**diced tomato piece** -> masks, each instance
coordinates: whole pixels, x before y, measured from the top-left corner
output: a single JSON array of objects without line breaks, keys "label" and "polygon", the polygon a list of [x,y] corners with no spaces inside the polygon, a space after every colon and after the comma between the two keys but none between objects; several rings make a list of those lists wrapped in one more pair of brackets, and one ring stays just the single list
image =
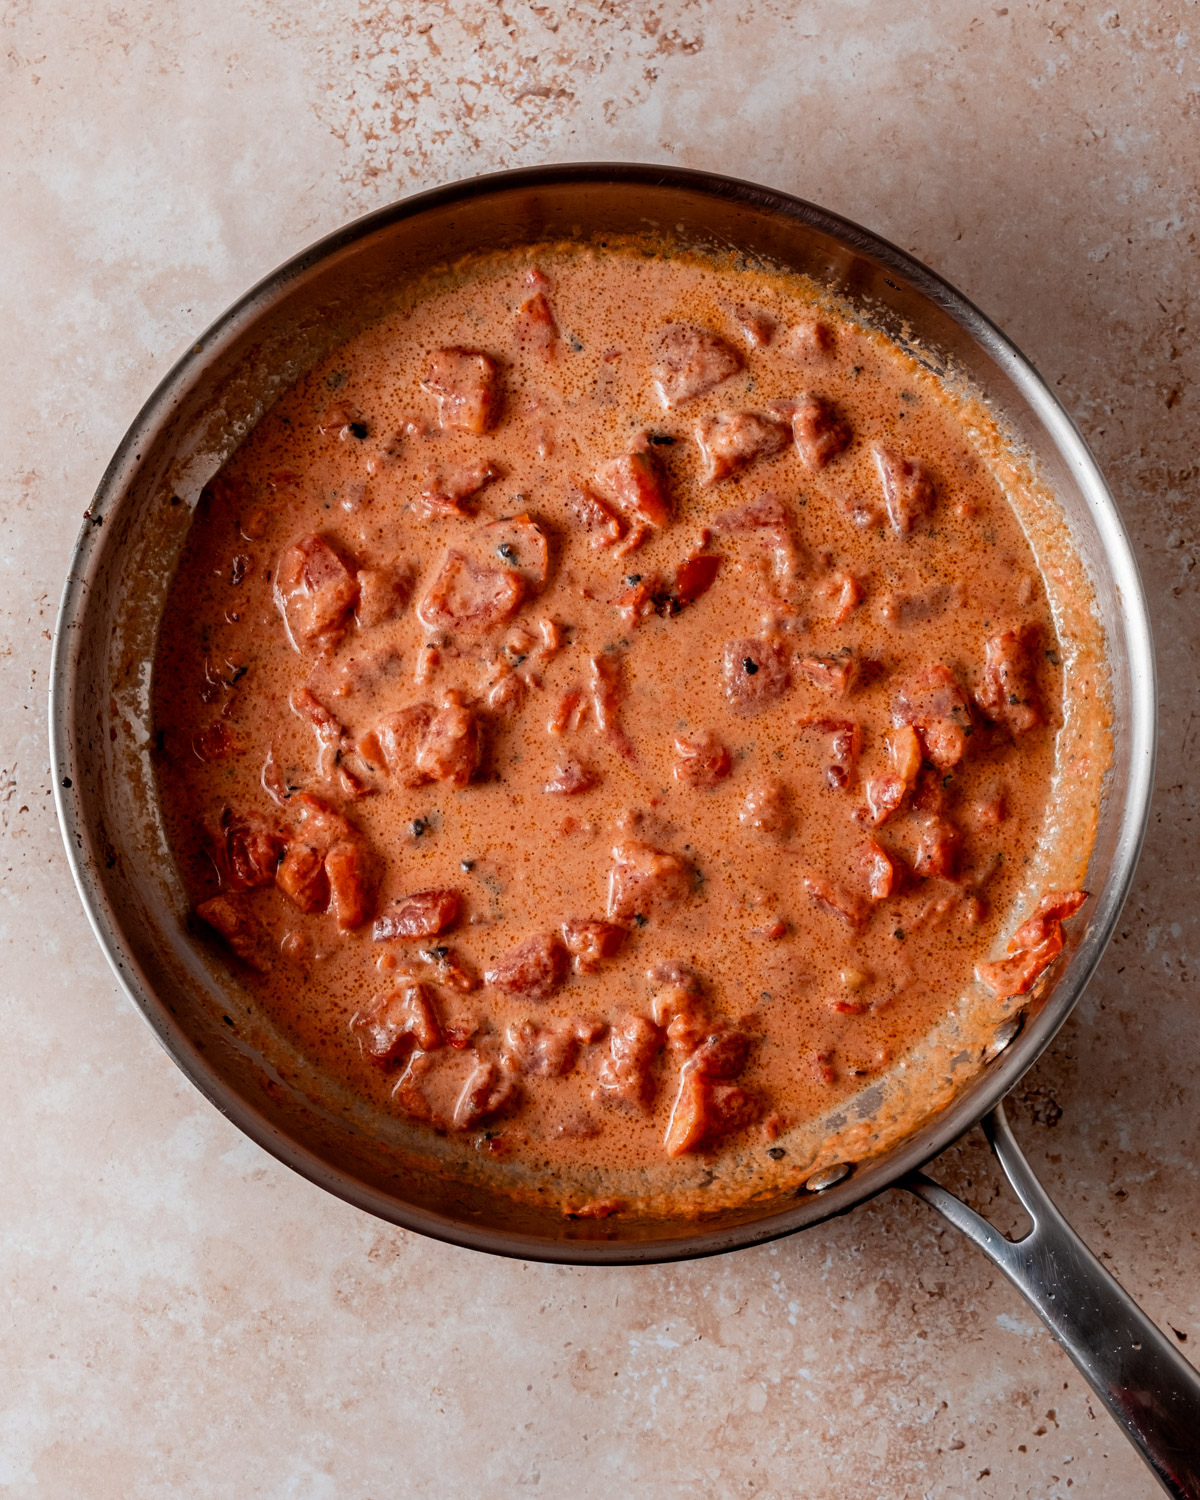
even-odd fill
[{"label": "diced tomato piece", "polygon": [[869,914],[869,905],[864,898],[830,882],[827,878],[815,872],[811,872],[802,876],[802,886],[815,903],[836,914],[852,928],[861,927]]},{"label": "diced tomato piece", "polygon": [[677,566],[675,576],[673,595],[682,606],[690,603],[701,597],[714,583],[721,565],[721,556],[714,554],[696,554]]},{"label": "diced tomato piece", "polygon": [[674,1157],[699,1149],[752,1124],[761,1114],[759,1102],[751,1093],[737,1085],[714,1082],[686,1064],[680,1075],[680,1082],[664,1144],[667,1154]]},{"label": "diced tomato piece", "polygon": [[534,350],[544,359],[552,359],[557,351],[559,333],[558,328],[548,300],[542,291],[538,291],[520,307],[517,320],[518,341]]},{"label": "diced tomato piece", "polygon": [[373,883],[371,861],[363,844],[358,840],[343,840],[333,846],[325,856],[325,870],[328,881],[330,906],[336,918],[339,931],[350,931],[362,925],[369,918]]},{"label": "diced tomato piece", "polygon": [[613,847],[614,864],[610,872],[607,915],[611,919],[629,921],[668,914],[688,898],[692,891],[693,873],[690,865],[679,857],[638,841],[628,841]]},{"label": "diced tomato piece", "polygon": [[432,993],[427,986],[406,977],[389,989],[374,997],[368,1005],[351,1019],[350,1028],[363,1050],[372,1060],[381,1065],[393,1064],[414,1046],[428,1052],[442,1045],[443,1037]]},{"label": "diced tomato piece", "polygon": [[1004,796],[998,793],[993,796],[982,798],[975,802],[970,810],[971,825],[978,830],[996,827],[1006,819],[1007,811]]},{"label": "diced tomato piece", "polygon": [[569,508],[585,529],[592,534],[592,546],[598,548],[609,547],[620,541],[626,530],[624,523],[612,508],[587,488],[576,488],[571,491],[568,497]]},{"label": "diced tomato piece", "polygon": [[[343,816],[311,793],[300,793],[288,805],[296,823],[288,839],[287,851],[274,877],[278,889],[306,914],[325,910],[330,903],[332,882],[336,882],[336,915],[343,930],[365,921],[371,886],[369,856],[356,830]],[[337,849],[332,869],[327,868],[327,856]]]},{"label": "diced tomato piece", "polygon": [[859,678],[861,670],[861,664],[858,658],[848,651],[833,657],[821,657],[811,656],[800,659],[797,663],[798,670],[817,686],[833,698],[844,698],[849,695]]},{"label": "diced tomato piece", "polygon": [[333,777],[337,764],[337,759],[345,731],[341,723],[316,697],[307,687],[301,687],[292,694],[289,701],[293,712],[312,726],[318,741],[318,759],[317,770],[322,779],[328,780]]},{"label": "diced tomato piece", "polygon": [[412,585],[412,573],[404,567],[385,567],[357,571],[358,599],[355,618],[360,629],[372,629],[395,619],[409,601]]},{"label": "diced tomato piece", "polygon": [[195,912],[208,926],[218,933],[233,953],[249,967],[259,972],[266,972],[269,967],[263,930],[249,908],[246,897],[232,894],[221,894],[199,904]]},{"label": "diced tomato piece", "polygon": [[[471,992],[479,987],[478,975],[468,962],[452,948],[439,944],[437,948],[421,954],[426,962],[430,964],[433,976],[439,983],[464,993]],[[451,1045],[456,1046],[462,1044],[453,1040],[447,1030],[447,1038]],[[469,1037],[474,1032],[470,1028],[465,1032],[460,1032],[461,1036]]]},{"label": "diced tomato piece", "polygon": [[918,843],[912,860],[914,873],[922,878],[932,877],[955,878],[962,845],[962,833],[951,823],[936,814],[925,814],[917,821]]},{"label": "diced tomato piece", "polygon": [[668,1155],[675,1157],[697,1148],[705,1137],[710,1121],[708,1107],[709,1089],[705,1079],[685,1065],[681,1071],[678,1090],[668,1125],[664,1146]]},{"label": "diced tomato piece", "polygon": [[692,968],[677,962],[665,962],[655,966],[647,976],[653,988],[651,1015],[656,1025],[665,1031],[668,1049],[686,1057],[691,1055],[711,1029],[702,987]]},{"label": "diced tomato piece", "polygon": [[778,778],[765,778],[751,785],[746,792],[739,814],[739,821],[743,827],[757,833],[769,836],[784,836],[793,828],[792,798],[789,787]]},{"label": "diced tomato piece", "polygon": [[874,827],[882,826],[900,809],[909,788],[903,779],[893,774],[886,773],[879,776],[868,778],[865,783],[866,805],[859,819]]},{"label": "diced tomato piece", "polygon": [[787,447],[790,434],[786,424],[771,416],[751,411],[721,412],[697,424],[694,435],[700,449],[704,467],[700,483],[708,486],[718,483],[756,462],[777,456]]},{"label": "diced tomato piece", "polygon": [[461,902],[458,891],[450,889],[434,889],[417,892],[398,899],[375,921],[372,934],[375,941],[408,941],[436,936],[451,927],[458,918]]},{"label": "diced tomato piece", "polygon": [[991,720],[1002,725],[1015,736],[1026,733],[1046,722],[1036,678],[1035,653],[1039,638],[1038,626],[1032,625],[1017,631],[1007,631],[987,639],[983,686],[977,697],[980,705]]},{"label": "diced tomato piece", "polygon": [[723,651],[723,675],[726,696],[732,707],[743,713],[758,712],[783,696],[791,686],[791,676],[786,654],[780,642],[767,638],[744,638],[727,642]]},{"label": "diced tomato piece", "polygon": [[464,1085],[454,1109],[452,1124],[456,1130],[468,1130],[514,1106],[519,1097],[519,1090],[511,1074],[497,1062],[488,1058],[480,1058]]},{"label": "diced tomato piece", "polygon": [[432,704],[422,703],[405,708],[384,718],[375,729],[362,736],[358,743],[358,751],[370,765],[380,767],[407,787],[417,787],[428,779],[417,767],[417,753],[435,713]]},{"label": "diced tomato piece", "polygon": [[909,788],[914,784],[921,768],[922,760],[922,749],[916,731],[911,724],[902,724],[894,727],[888,738],[889,750],[894,771]]},{"label": "diced tomato piece", "polygon": [[686,785],[695,788],[712,788],[729,775],[732,763],[729,751],[713,734],[706,732],[690,739],[677,736],[674,741],[676,761],[673,771],[675,778]]},{"label": "diced tomato piece", "polygon": [[526,1076],[549,1077],[562,1076],[572,1071],[578,1056],[580,1039],[571,1024],[538,1025],[528,1020],[510,1023],[505,1029],[504,1062],[512,1072]]},{"label": "diced tomato piece", "polygon": [[888,517],[895,531],[900,534],[908,534],[919,521],[925,519],[933,510],[936,497],[934,482],[928,469],[921,461],[910,458],[880,444],[872,450],[882,489]]},{"label": "diced tomato piece", "polygon": [[461,633],[476,638],[485,635],[507,622],[519,609],[525,597],[525,581],[521,574],[501,566],[481,566],[456,547],[446,553],[440,569],[417,607],[418,618],[427,629]]},{"label": "diced tomato piece", "polygon": [[476,716],[460,702],[453,701],[456,695],[449,693],[445,705],[434,713],[418,744],[415,759],[415,771],[429,780],[442,781],[460,789],[468,785],[479,766],[482,755],[482,740]]},{"label": "diced tomato piece", "polygon": [[279,890],[302,911],[310,914],[324,911],[328,905],[330,893],[325,867],[324,852],[301,842],[291,843],[276,872],[275,882]]},{"label": "diced tomato piece", "polygon": [[788,532],[792,524],[787,511],[778,496],[772,491],[765,491],[749,503],[734,510],[720,513],[713,522],[714,529],[719,533],[732,533],[762,531],[777,534]]},{"label": "diced tomato piece", "polygon": [[691,1066],[702,1076],[715,1079],[728,1080],[737,1077],[745,1068],[756,1038],[748,1032],[722,1025],[711,1029],[698,1045],[691,1059]]},{"label": "diced tomato piece", "polygon": [[630,1014],[614,1025],[610,1033],[608,1054],[601,1058],[597,1073],[598,1082],[597,1097],[598,1101],[641,1112],[647,1112],[655,1094],[654,1063],[662,1044],[661,1032],[648,1019],[636,1014]]},{"label": "diced tomato piece", "polygon": [[595,776],[577,760],[571,759],[558,764],[549,780],[545,783],[543,790],[546,794],[561,795],[578,795],[591,788],[595,783]]},{"label": "diced tomato piece", "polygon": [[337,643],[347,626],[359,594],[359,583],[336,551],[322,536],[314,533],[298,539],[283,551],[275,568],[274,597],[292,644],[300,651],[316,652]]},{"label": "diced tomato piece", "polygon": [[671,508],[664,475],[652,448],[644,436],[631,451],[600,465],[595,472],[594,481],[603,493],[613,501],[626,520],[660,528],[670,520]]},{"label": "diced tomato piece", "polygon": [[897,881],[896,870],[892,859],[884,848],[874,839],[868,839],[854,850],[853,859],[858,879],[872,900],[880,901],[893,894]]},{"label": "diced tomato piece", "polygon": [[484,974],[485,982],[491,987],[532,1000],[545,1000],[559,988],[567,977],[568,954],[559,938],[552,934],[537,934],[524,940]]},{"label": "diced tomato piece", "polygon": [[737,307],[734,314],[738,328],[750,346],[757,348],[765,347],[770,343],[777,327],[776,321],[772,315],[760,308]]},{"label": "diced tomato piece", "polygon": [[851,440],[851,429],[831,403],[817,396],[807,395],[800,398],[792,416],[792,432],[798,455],[809,470],[820,470],[846,450]]},{"label": "diced tomato piece", "polygon": [[947,801],[946,779],[937,769],[923,765],[919,772],[912,793],[912,806],[920,811],[942,815]]},{"label": "diced tomato piece", "polygon": [[422,388],[435,396],[438,402],[440,425],[445,429],[456,429],[479,435],[487,431],[497,416],[499,404],[499,372],[495,361],[482,352],[460,348],[447,348],[433,352]]},{"label": "diced tomato piece", "polygon": [[643,621],[656,614],[666,614],[669,601],[664,584],[660,577],[648,578],[633,574],[637,581],[627,585],[613,601],[614,607],[628,630],[636,629]]},{"label": "diced tomato piece", "polygon": [[414,502],[414,508],[423,519],[431,519],[437,516],[465,516],[464,503],[478,494],[489,484],[502,476],[503,470],[494,462],[489,461],[459,469],[438,477]]},{"label": "diced tomato piece", "polygon": [[802,365],[811,366],[825,365],[833,358],[836,348],[836,340],[832,327],[815,316],[801,318],[789,328],[779,341],[779,348],[787,357]]},{"label": "diced tomato piece", "polygon": [[544,586],[550,569],[546,535],[538,523],[529,514],[523,513],[515,516],[502,518],[478,527],[471,537],[471,547],[482,566],[497,563],[521,576],[527,586],[526,592],[536,592]]},{"label": "diced tomato piece", "polygon": [[616,955],[627,936],[627,929],[613,923],[596,920],[572,920],[564,922],[561,928],[564,944],[572,959],[573,968],[580,973],[591,973],[597,971],[605,960]]},{"label": "diced tomato piece", "polygon": [[631,758],[632,752],[619,722],[619,712],[627,692],[621,656],[613,653],[593,655],[588,661],[589,679],[588,696],[596,728],[605,735],[625,754]]},{"label": "diced tomato piece", "polygon": [[926,759],[942,771],[949,770],[962,759],[973,725],[968,700],[953,674],[945,665],[937,664],[908,677],[898,688],[892,703],[892,718],[895,726],[909,725],[917,732]]},{"label": "diced tomato piece", "polygon": [[1080,890],[1069,892],[1051,892],[1043,896],[1032,916],[1015,931],[1008,944],[1008,952],[1014,952],[1022,948],[1035,946],[1054,934],[1064,920],[1075,914],[1087,900],[1088,893]]},{"label": "diced tomato piece", "polygon": [[348,820],[323,800],[308,792],[301,792],[290,801],[289,809],[296,824],[297,836],[325,853],[335,843],[355,836],[356,830]]},{"label": "diced tomato piece", "polygon": [[786,508],[775,492],[765,491],[743,507],[717,515],[713,524],[716,531],[730,533],[760,533],[766,545],[768,562],[776,592],[781,600],[794,605],[801,601],[800,585],[813,574],[814,559],[800,538]]},{"label": "diced tomato piece", "polygon": [[847,792],[855,780],[862,749],[863,732],[861,724],[856,721],[823,718],[799,720],[799,727],[815,730],[829,736],[828,758],[825,769],[826,782],[833,791]]},{"label": "diced tomato piece", "polygon": [[270,886],[274,881],[275,873],[285,849],[285,842],[279,830],[264,820],[253,815],[235,816],[228,812],[223,818],[225,863],[230,889],[241,890]]},{"label": "diced tomato piece", "polygon": [[1001,961],[979,964],[976,969],[977,977],[1000,998],[1026,994],[1063,949],[1062,922],[1079,910],[1088,897],[1085,891],[1047,893],[1041,900],[1033,915],[1014,932],[1007,945],[1009,957]]},{"label": "diced tomato piece", "polygon": [[864,597],[864,588],[853,575],[840,570],[830,575],[820,586],[817,592],[821,597],[830,601],[832,611],[827,622],[836,626],[844,625]]},{"label": "diced tomato piece", "polygon": [[656,342],[653,371],[655,390],[663,406],[672,409],[696,399],[714,389],[742,368],[741,355],[727,340],[709,329],[678,323],[664,326]]},{"label": "diced tomato piece", "polygon": [[997,997],[1006,998],[1026,994],[1064,948],[1060,930],[1049,935],[1040,943],[1031,947],[1020,949],[1003,960],[981,963],[976,966],[976,975]]}]

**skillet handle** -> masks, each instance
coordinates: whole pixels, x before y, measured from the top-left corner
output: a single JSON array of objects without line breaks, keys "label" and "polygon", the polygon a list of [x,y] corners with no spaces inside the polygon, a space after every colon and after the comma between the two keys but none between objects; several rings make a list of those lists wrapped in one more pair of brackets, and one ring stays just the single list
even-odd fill
[{"label": "skillet handle", "polygon": [[918,1171],[898,1183],[926,1201],[983,1250],[1030,1302],[1146,1461],[1167,1493],[1179,1500],[1200,1500],[1200,1376],[1113,1278],[1063,1218],[1032,1171],[1017,1144],[1000,1104],[981,1123],[998,1161],[1034,1224],[1024,1239],[1010,1240],[946,1189]]}]

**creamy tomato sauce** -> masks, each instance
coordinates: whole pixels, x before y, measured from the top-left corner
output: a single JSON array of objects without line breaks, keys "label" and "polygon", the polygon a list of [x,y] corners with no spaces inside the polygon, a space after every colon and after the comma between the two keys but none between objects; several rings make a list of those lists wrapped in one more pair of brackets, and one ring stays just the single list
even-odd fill
[{"label": "creamy tomato sauce", "polygon": [[[154,672],[158,780],[168,835],[203,929],[301,1054],[384,1114],[555,1180],[568,1168],[654,1173],[732,1154],[770,1169],[786,1159],[788,1135],[899,1062],[967,991],[1025,994],[1055,957],[1083,892],[1049,892],[993,962],[1046,827],[1064,685],[1057,638],[1038,565],[1007,498],[949,396],[901,349],[816,302],[794,279],[613,245],[588,249],[542,246],[463,265],[329,357],[275,404],[202,498],[167,605]],[[621,1211],[615,1198],[581,1211]]]}]

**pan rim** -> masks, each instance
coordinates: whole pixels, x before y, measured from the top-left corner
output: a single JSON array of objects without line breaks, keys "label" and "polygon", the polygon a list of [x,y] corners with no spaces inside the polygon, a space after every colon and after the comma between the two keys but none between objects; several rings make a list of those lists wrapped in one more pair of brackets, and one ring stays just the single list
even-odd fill
[{"label": "pan rim", "polygon": [[[937,1156],[1001,1099],[1048,1046],[1078,1001],[1106,948],[1132,884],[1149,817],[1154,776],[1157,703],[1154,652],[1146,598],[1126,529],[1100,469],[1077,428],[1033,365],[1000,329],[944,278],[872,231],[812,203],[749,181],[700,171],[635,163],[584,162],[545,165],[469,178],[417,193],[363,215],[320,239],[276,267],[221,313],[162,378],[141,408],[103,472],[73,551],[53,637],[49,697],[50,752],[53,794],[68,861],[89,922],[120,983],[172,1059],[203,1095],[252,1140],[316,1186],[381,1219],[441,1241],[504,1256],[548,1263],[621,1265],[670,1262],[719,1254],[781,1238],[854,1208]],[[1129,775],[1122,792],[1120,831],[1105,891],[1106,909],[1094,913],[1087,935],[1048,1001],[1001,1056],[944,1110],[882,1156],[864,1164],[836,1186],[736,1224],[643,1241],[544,1238],[474,1225],[400,1202],[332,1165],[287,1135],[216,1075],[163,1003],[125,943],[98,876],[89,866],[90,830],[78,793],[80,767],[71,712],[78,623],[102,540],[99,523],[136,469],[142,446],[183,396],[193,371],[319,264],[406,219],[479,196],[592,182],[672,188],[735,202],[814,228],[903,278],[957,324],[1011,378],[1074,476],[1092,512],[1118,598],[1130,654],[1131,701]]]}]

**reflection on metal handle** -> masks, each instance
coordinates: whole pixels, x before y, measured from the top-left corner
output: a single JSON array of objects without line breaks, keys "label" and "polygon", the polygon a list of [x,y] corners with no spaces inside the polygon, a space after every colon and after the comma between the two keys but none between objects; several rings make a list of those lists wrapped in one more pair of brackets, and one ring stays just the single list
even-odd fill
[{"label": "reflection on metal handle", "polygon": [[1026,1297],[1149,1464],[1168,1493],[1180,1500],[1200,1500],[1200,1376],[1109,1274],[1057,1210],[1020,1151],[1000,1104],[981,1122],[997,1158],[1034,1225],[1023,1239],[1010,1240],[947,1190],[919,1171],[899,1183],[933,1206],[984,1251]]}]

